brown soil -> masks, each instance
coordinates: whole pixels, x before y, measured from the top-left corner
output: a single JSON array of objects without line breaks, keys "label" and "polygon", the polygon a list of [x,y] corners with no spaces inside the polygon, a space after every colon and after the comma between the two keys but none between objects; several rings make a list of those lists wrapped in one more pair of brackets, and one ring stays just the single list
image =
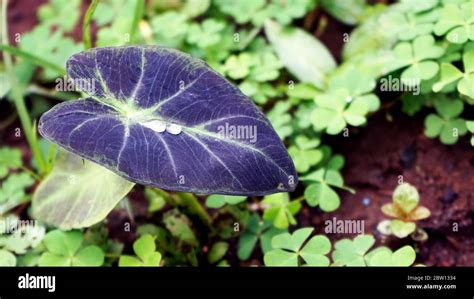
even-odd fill
[{"label": "brown soil", "polygon": [[[389,122],[383,114],[371,117],[367,126],[351,132],[347,138],[341,137],[328,141],[335,151],[344,155],[346,159],[346,164],[342,172],[347,185],[355,189],[357,193],[340,192],[342,199],[341,207],[333,213],[313,213],[305,211],[309,218],[309,224],[314,225],[320,232],[324,231],[324,221],[334,218],[352,220],[365,220],[365,232],[374,234],[380,243],[387,243],[395,248],[409,242],[416,245],[418,252],[418,261],[427,265],[446,266],[474,266],[474,151],[465,137],[453,146],[442,145],[438,139],[429,139],[423,135],[423,115],[411,118],[401,114],[392,115],[393,121]],[[431,216],[418,224],[428,232],[429,238],[425,243],[419,243],[409,240],[400,241],[394,237],[384,238],[375,228],[381,220],[388,218],[380,210],[382,205],[391,201],[391,195],[400,177],[417,188],[420,194],[421,204],[429,208]],[[343,237],[354,237],[349,235],[332,235],[333,240]],[[369,200],[370,204],[364,205],[364,199]]]}]

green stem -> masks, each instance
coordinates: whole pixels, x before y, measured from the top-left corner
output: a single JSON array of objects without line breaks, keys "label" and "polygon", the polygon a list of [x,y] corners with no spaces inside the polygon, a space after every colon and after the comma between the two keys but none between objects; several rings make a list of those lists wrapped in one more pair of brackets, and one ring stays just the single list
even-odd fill
[{"label": "green stem", "polygon": [[[66,74],[65,69],[60,66],[48,61],[41,58],[30,53],[8,45],[8,38],[4,38],[3,43],[0,47],[0,50],[4,52],[5,54],[9,53],[22,58],[31,62],[36,65],[53,70],[58,72],[62,75]],[[6,32],[6,24],[3,29]],[[4,33],[3,32],[4,37],[6,33]]]},{"label": "green stem", "polygon": [[92,46],[91,38],[90,33],[90,25],[91,19],[99,2],[99,0],[93,0],[89,6],[84,17],[83,24],[83,36],[84,48],[89,50]]},{"label": "green stem", "polygon": [[[11,55],[7,51],[3,51],[3,59],[5,64],[5,68],[11,85],[13,98],[23,129],[25,135],[35,158],[39,169],[41,173],[46,169],[46,165],[40,150],[39,145],[35,137],[36,133],[32,131],[33,125],[27,110],[20,85],[16,81],[16,77],[13,68],[13,64]],[[9,40],[8,42],[7,16],[7,10],[8,0],[2,0],[2,9],[1,13],[3,22],[2,25],[2,43],[8,47]]]},{"label": "green stem", "polygon": [[184,193],[180,192],[181,193],[176,193],[176,195],[180,205],[187,207],[190,213],[193,214],[197,215],[207,226],[210,226],[212,222],[211,218],[205,209],[200,203],[198,199],[192,194],[188,193]]},{"label": "green stem", "polygon": [[145,1],[143,0],[137,0],[136,3],[135,9],[133,23],[132,21],[132,26],[130,32],[130,42],[128,43],[133,44],[135,41],[136,34],[139,24],[139,23],[142,18],[144,10],[144,5]]}]

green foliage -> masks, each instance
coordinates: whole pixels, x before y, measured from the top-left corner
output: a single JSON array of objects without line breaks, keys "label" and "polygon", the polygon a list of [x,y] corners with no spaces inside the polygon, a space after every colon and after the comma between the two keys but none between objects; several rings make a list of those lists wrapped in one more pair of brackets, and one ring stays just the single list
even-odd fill
[{"label": "green foliage", "polygon": [[441,57],[444,53],[444,49],[441,47],[436,45],[433,36],[429,35],[424,35],[416,38],[412,43],[406,42],[399,43],[394,49],[395,60],[393,61],[392,68],[394,70],[402,68],[405,68],[400,76],[403,83],[408,86],[413,86],[419,83],[417,81],[432,79],[436,75],[439,69],[439,65],[434,59]]},{"label": "green foliage", "polygon": [[301,228],[292,233],[283,233],[273,237],[271,243],[273,249],[265,254],[264,261],[266,266],[298,266],[302,265],[313,266],[328,266],[330,262],[327,256],[331,249],[331,244],[329,240],[326,236],[320,235],[313,236],[308,241],[308,237],[312,234],[313,228]]},{"label": "green foliage", "polygon": [[276,228],[285,229],[290,225],[294,225],[297,223],[294,216],[301,208],[301,204],[299,200],[290,201],[288,193],[277,193],[265,196],[261,203],[265,208],[263,216],[264,220],[271,221]]},{"label": "green foliage", "polygon": [[344,186],[344,182],[342,177],[338,171],[333,169],[326,169],[322,168],[315,171],[299,179],[310,182],[310,184],[305,188],[304,196],[307,203],[312,207],[319,206],[323,211],[328,212],[334,211],[339,207],[340,203],[339,195],[335,192],[333,188],[338,188],[352,191]]},{"label": "green foliage", "polygon": [[268,2],[264,0],[217,0],[213,3],[218,7],[220,11],[233,17],[237,23],[242,24],[250,22],[254,25],[258,26],[263,24],[264,20],[272,18],[275,19],[281,24],[289,24],[294,19],[303,17],[315,4],[314,0],[275,1]]},{"label": "green foliage", "polygon": [[304,135],[298,135],[295,139],[295,145],[289,146],[288,151],[295,165],[296,169],[299,173],[303,173],[307,172],[310,168],[320,162],[323,158],[323,154],[321,150],[317,149],[320,143],[320,138],[309,138]]},{"label": "green foliage", "polygon": [[464,72],[460,71],[457,67],[452,64],[448,63],[442,63],[440,73],[440,81],[433,85],[433,91],[438,92],[448,85],[455,84],[457,83],[457,89],[460,93],[469,97],[474,100],[474,48],[464,52],[463,57]]},{"label": "green foliage", "polygon": [[474,5],[474,2],[467,2],[458,5],[456,4],[446,4],[443,8],[441,17],[434,27],[434,33],[439,36],[443,36],[446,35],[446,38],[449,42],[462,44],[469,40],[474,40],[474,14],[472,13]]},{"label": "green foliage", "polygon": [[170,232],[172,236],[179,240],[179,242],[193,246],[198,246],[198,241],[194,232],[191,226],[191,222],[188,217],[184,214],[179,212],[179,211],[175,209],[167,212],[163,215],[163,221],[166,227]]},{"label": "green foliage", "polygon": [[151,235],[145,234],[138,239],[134,242],[133,247],[135,253],[137,257],[125,255],[120,256],[119,262],[119,266],[123,267],[142,266],[160,266],[161,260],[161,252],[156,251],[156,247],[155,240]]},{"label": "green foliage", "polygon": [[61,151],[52,171],[46,179],[42,181],[35,191],[32,202],[33,214],[36,218],[62,229],[79,228],[90,226],[104,219],[107,215],[126,195],[133,188],[134,183],[126,180],[109,170],[93,162],[85,161],[80,157],[65,151]]},{"label": "green foliage", "polygon": [[9,266],[11,267],[16,266],[17,262],[15,255],[10,252],[6,250],[0,249],[0,265],[1,267],[5,267]]},{"label": "green foliage", "polygon": [[389,248],[383,247],[379,250],[375,251],[370,258],[369,265],[370,266],[398,267],[406,267],[411,266],[414,262],[416,258],[416,253],[414,249],[410,246],[407,245],[393,252]]},{"label": "green foliage", "polygon": [[318,41],[317,39],[301,29],[289,27],[285,28],[281,26],[277,23],[269,20],[265,24],[265,33],[275,50],[279,58],[288,71],[292,73],[296,78],[302,82],[308,82],[313,84],[319,88],[324,88],[328,74],[335,69],[336,65],[333,57],[323,44]]},{"label": "green foliage", "polygon": [[321,0],[321,6],[328,12],[340,21],[348,25],[355,25],[361,21],[362,21],[366,13],[367,7],[365,0]]},{"label": "green foliage", "polygon": [[332,254],[332,258],[335,265],[342,266],[367,266],[368,261],[367,254],[370,248],[375,244],[375,240],[373,236],[369,235],[359,235],[352,240],[348,239],[343,239],[336,242],[334,246],[334,250]]},{"label": "green foliage", "polygon": [[425,135],[430,138],[439,137],[442,143],[447,144],[452,144],[456,143],[459,137],[465,135],[467,132],[465,121],[461,118],[459,116],[462,112],[464,108],[464,103],[459,100],[451,100],[447,98],[440,98],[434,102],[434,104],[437,114],[431,114],[426,117],[425,122]]},{"label": "green foliage", "polygon": [[10,175],[1,183],[0,194],[0,214],[2,214],[14,207],[23,202],[27,196],[25,190],[27,188],[33,185],[34,181],[32,177],[27,173],[15,173]]},{"label": "green foliage", "polygon": [[45,235],[45,227],[39,224],[20,220],[17,216],[9,215],[8,216],[0,218],[0,248],[18,255],[25,254],[28,250],[36,248],[42,241]]},{"label": "green foliage", "polygon": [[366,123],[366,115],[370,112],[378,110],[380,103],[378,97],[370,92],[375,88],[375,80],[366,74],[360,74],[356,69],[349,69],[337,74],[331,78],[326,93],[320,95],[315,98],[316,107],[312,113],[312,123],[314,128],[319,131],[325,129],[328,134],[334,135],[339,133],[349,124],[355,126],[360,126]]},{"label": "green foliage", "polygon": [[43,243],[46,248],[46,250],[41,256],[39,260],[39,266],[101,266],[104,262],[104,252],[98,247],[94,245],[84,246],[82,245],[83,241],[83,234],[79,231],[70,231],[66,232],[58,230],[53,230],[46,234],[43,240]]},{"label": "green foliage", "polygon": [[0,150],[0,179],[2,179],[6,177],[9,171],[9,170],[13,170],[18,168],[22,166],[22,162],[21,151],[17,149],[13,148],[5,147],[1,147]]},{"label": "green foliage", "polygon": [[[414,233],[417,227],[415,222],[430,217],[430,212],[426,207],[419,205],[419,195],[417,189],[408,183],[402,183],[404,184],[398,185],[393,194],[392,203],[384,204],[382,207],[382,212],[386,215],[394,219],[391,220],[389,224],[390,226],[387,233],[392,234],[399,238],[404,238],[413,233]],[[382,228],[379,224],[379,228]]]},{"label": "green foliage", "polygon": [[469,131],[469,132],[473,133],[473,136],[471,138],[471,145],[474,146],[474,121],[467,121],[466,124],[466,126]]},{"label": "green foliage", "polygon": [[206,202],[206,206],[210,208],[220,208],[227,204],[231,205],[235,205],[245,201],[248,198],[245,196],[237,196],[223,195],[219,195],[215,194],[217,195],[211,195],[207,197]]},{"label": "green foliage", "polygon": [[257,242],[260,242],[260,247],[262,252],[264,253],[268,252],[271,248],[271,239],[276,235],[281,233],[286,230],[275,228],[270,221],[262,221],[258,214],[252,214],[249,218],[245,226],[245,230],[243,232],[240,236],[238,243],[238,249],[237,254],[240,260],[246,260],[250,257],[256,246]]},{"label": "green foliage", "polygon": [[80,13],[79,6],[81,2],[80,0],[52,0],[48,2],[50,3],[40,6],[38,12],[38,16],[41,23],[51,27],[54,26],[63,31],[68,32],[72,30],[76,24],[79,19]]},{"label": "green foliage", "polygon": [[214,243],[209,251],[207,258],[209,263],[214,264],[220,261],[225,256],[228,251],[229,247],[229,243],[220,241],[215,243]]}]

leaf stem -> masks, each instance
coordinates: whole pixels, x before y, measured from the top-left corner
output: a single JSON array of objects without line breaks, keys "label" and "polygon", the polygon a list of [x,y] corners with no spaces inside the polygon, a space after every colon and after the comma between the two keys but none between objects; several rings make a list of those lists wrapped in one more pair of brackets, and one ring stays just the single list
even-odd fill
[{"label": "leaf stem", "polygon": [[130,39],[129,43],[132,44],[135,42],[136,33],[139,25],[139,23],[143,15],[144,9],[144,5],[145,1],[143,0],[137,0],[135,8],[133,21],[131,26],[130,35]]},{"label": "leaf stem", "polygon": [[179,192],[180,193],[176,193],[176,196],[180,205],[187,207],[190,213],[193,214],[197,215],[207,226],[211,226],[212,220],[210,216],[205,209],[194,195],[189,193]]},{"label": "leaf stem", "polygon": [[86,50],[91,48],[92,46],[91,38],[90,33],[90,25],[91,19],[100,0],[92,0],[92,1],[87,10],[84,17],[83,24],[83,39],[84,47]]},{"label": "leaf stem", "polygon": [[[22,125],[24,133],[38,165],[40,172],[43,173],[46,168],[45,162],[40,150],[39,145],[35,137],[36,131],[31,130],[34,128],[25,104],[22,91],[20,85],[17,83],[15,74],[13,68],[12,58],[9,52],[3,50],[3,59],[5,64],[5,68],[11,85],[14,103]],[[8,47],[9,43],[8,39],[7,16],[7,10],[8,0],[2,0],[2,5],[1,14],[3,22],[2,23],[2,43]]]},{"label": "leaf stem", "polygon": [[[1,42],[4,43],[0,45],[0,50],[5,52],[5,54],[8,53],[15,55],[15,56],[23,58],[35,64],[44,68],[48,68],[58,72],[62,75],[65,75],[65,71],[62,67],[51,62],[34,55],[30,53],[14,47],[8,45],[8,37]],[[5,26],[5,32],[6,30],[6,24]],[[6,33],[1,34],[5,35]]]}]

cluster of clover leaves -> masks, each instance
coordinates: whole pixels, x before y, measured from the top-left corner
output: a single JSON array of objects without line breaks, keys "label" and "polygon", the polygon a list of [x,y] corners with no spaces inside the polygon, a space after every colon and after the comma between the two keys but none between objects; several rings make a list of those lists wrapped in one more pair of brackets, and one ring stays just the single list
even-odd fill
[{"label": "cluster of clover leaves", "polygon": [[[307,241],[312,229],[297,230],[291,235],[285,231],[297,224],[297,215],[304,203],[330,213],[340,206],[339,190],[354,191],[345,185],[340,172],[344,165],[344,157],[335,153],[324,142],[325,134],[351,136],[350,127],[365,126],[370,115],[380,110],[382,93],[376,89],[382,79],[393,78],[400,80],[400,86],[410,90],[419,86],[419,94],[404,91],[400,97],[404,112],[410,115],[420,114],[423,107],[434,108],[425,118],[425,135],[451,145],[469,131],[474,133],[474,120],[465,119],[466,110],[474,103],[474,27],[473,2],[464,0],[403,0],[391,5],[368,5],[365,1],[323,0],[268,1],[264,0],[242,1],[217,0],[179,1],[148,1],[144,10],[140,0],[102,0],[91,19],[97,25],[96,46],[114,46],[137,43],[156,44],[180,49],[202,59],[234,83],[266,111],[267,116],[288,148],[304,187],[304,195],[295,199],[286,193],[270,195],[262,199],[213,195],[206,198],[206,207],[218,210],[210,217],[201,206],[193,205],[195,198],[191,195],[170,194],[161,190],[145,188],[149,214],[162,211],[165,206],[172,207],[162,214],[161,225],[145,224],[138,227],[133,256],[121,254],[123,246],[104,237],[107,233],[103,223],[80,232],[49,231],[44,237],[45,228],[40,226],[37,238],[25,233],[0,233],[0,265],[106,265],[118,260],[119,265],[150,266],[180,264],[197,265],[200,255],[205,254],[210,264],[225,265],[230,239],[239,236],[238,257],[243,260],[249,259],[258,247],[265,255],[265,265],[412,265],[414,254],[412,247],[404,247],[394,252],[386,247],[369,251],[373,244],[373,237],[367,235],[335,242],[332,261],[327,256],[332,244],[323,236],[316,236]],[[80,20],[80,0],[52,0],[38,8],[39,23],[34,29],[15,38],[16,45],[22,53],[15,61],[14,70],[24,95],[33,98],[31,114],[34,118],[45,109],[45,97],[64,99],[77,96],[43,89],[37,82],[49,82],[64,74],[64,66],[68,57],[84,49],[84,45],[68,36]],[[46,167],[35,157],[31,163],[40,177],[24,169],[19,151],[8,148],[0,149],[4,163],[0,163],[0,215],[29,200],[26,190],[51,170],[55,150],[40,138],[40,150],[46,158]],[[342,62],[339,66],[326,47],[307,31],[292,25],[294,20],[301,20],[318,5],[341,22],[356,27],[345,39]],[[211,231],[212,244],[201,244],[193,221],[197,216]],[[0,97],[13,102],[6,74],[0,69]],[[8,238],[22,238],[22,248],[14,248]],[[35,61],[44,69],[38,73],[32,56],[41,57]],[[243,228],[232,227],[237,219]],[[224,218],[221,214],[230,214],[234,219]],[[36,83],[33,79],[33,73],[39,76]],[[317,30],[325,29],[321,22]],[[203,246],[207,248],[203,254],[200,250]]]}]

